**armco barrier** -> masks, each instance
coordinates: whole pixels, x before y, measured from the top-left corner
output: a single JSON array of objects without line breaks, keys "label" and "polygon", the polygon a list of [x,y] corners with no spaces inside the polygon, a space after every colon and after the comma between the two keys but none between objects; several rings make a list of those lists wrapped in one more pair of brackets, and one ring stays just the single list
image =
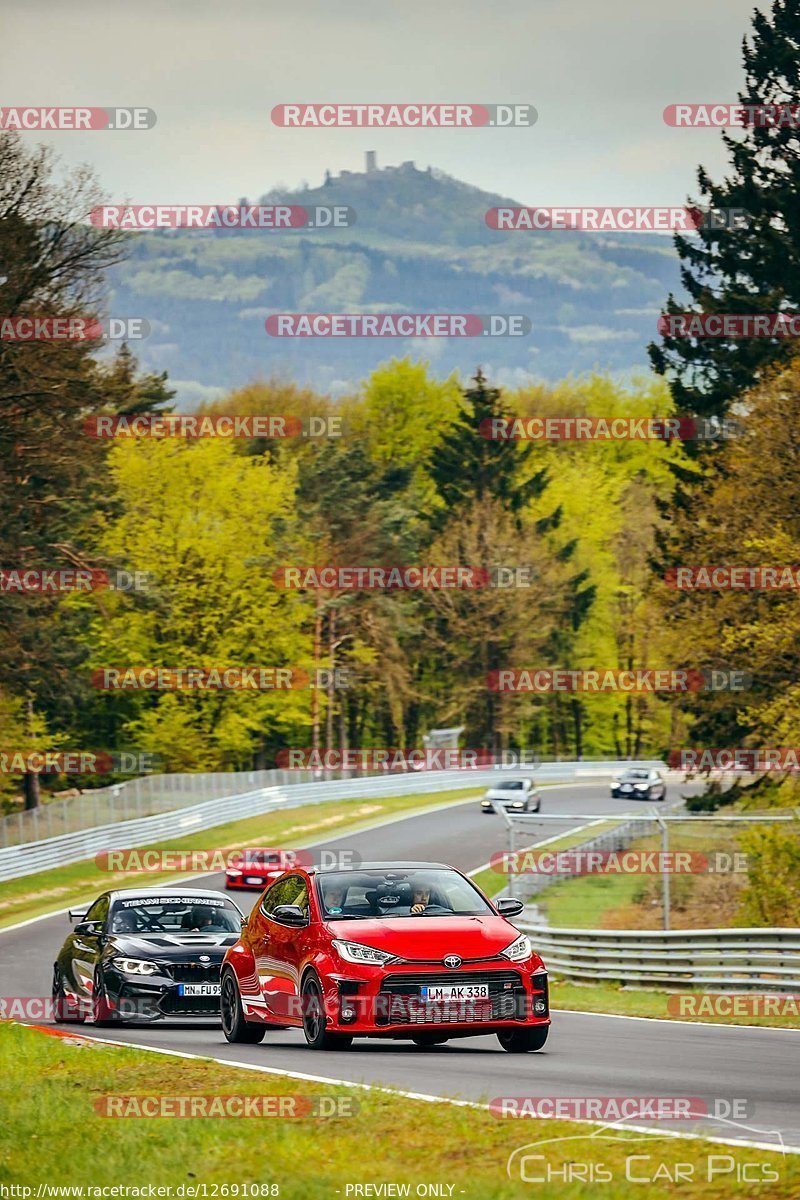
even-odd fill
[{"label": "armco barrier", "polygon": [[[0,848],[0,881],[25,876],[39,871],[88,859],[105,850],[133,848],[183,836],[246,817],[267,813],[278,807],[288,808],[336,800],[437,792],[460,788],[484,789],[497,779],[499,774],[533,771],[534,766],[490,768],[485,770],[435,771],[265,786],[134,819],[102,824],[74,832]],[[545,763],[534,768],[536,782],[569,782],[588,766],[584,762]],[[629,765],[623,762],[592,763],[608,775]],[[202,795],[206,776],[181,776],[180,779],[196,780],[198,794]],[[654,761],[641,765],[664,766]],[[219,776],[214,776],[215,785],[219,786]],[[291,773],[280,772],[284,779]]]},{"label": "armco barrier", "polygon": [[800,992],[800,928],[742,928],[683,931],[630,931],[552,928],[517,920],[513,923],[528,935],[552,974],[582,981],[602,981],[653,987],[702,987],[712,990],[779,992]]}]

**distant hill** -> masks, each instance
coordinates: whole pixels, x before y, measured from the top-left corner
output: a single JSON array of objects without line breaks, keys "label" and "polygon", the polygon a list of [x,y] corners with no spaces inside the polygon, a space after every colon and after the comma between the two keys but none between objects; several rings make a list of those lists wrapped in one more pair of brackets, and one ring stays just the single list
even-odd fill
[{"label": "distant hill", "polygon": [[[260,200],[305,205],[349,205],[358,217],[352,228],[323,230],[132,233],[132,253],[112,277],[111,313],[147,317],[154,332],[134,349],[147,369],[167,370],[178,385],[180,405],[259,377],[278,374],[337,393],[355,386],[379,362],[404,353],[430,360],[438,373],[471,373],[478,361],[500,383],[515,384],[530,376],[551,380],[596,367],[621,372],[647,367],[645,345],[653,337],[659,310],[669,289],[679,293],[678,261],[670,238],[651,234],[597,234],[565,231],[501,233],[487,228],[483,217],[489,207],[542,201],[541,197],[514,200],[469,186],[434,169],[420,170],[410,163],[362,173],[344,172],[319,187],[269,193]],[[263,322],[270,313],[298,311],[524,313],[532,322],[532,333],[522,338],[467,339],[276,339],[266,335]]]}]

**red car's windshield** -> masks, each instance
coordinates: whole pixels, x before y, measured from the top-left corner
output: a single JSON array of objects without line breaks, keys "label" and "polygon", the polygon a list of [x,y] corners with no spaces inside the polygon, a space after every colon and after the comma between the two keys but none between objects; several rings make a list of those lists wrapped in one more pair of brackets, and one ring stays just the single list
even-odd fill
[{"label": "red car's windshield", "polygon": [[331,919],[374,919],[427,915],[441,917],[491,914],[492,910],[476,889],[457,872],[445,869],[389,868],[360,871],[326,872],[316,878],[316,888],[323,915]]}]

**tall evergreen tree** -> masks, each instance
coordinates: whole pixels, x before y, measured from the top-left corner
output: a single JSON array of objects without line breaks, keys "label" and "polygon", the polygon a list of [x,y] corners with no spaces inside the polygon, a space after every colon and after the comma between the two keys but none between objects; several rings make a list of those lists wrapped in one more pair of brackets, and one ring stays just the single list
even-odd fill
[{"label": "tall evergreen tree", "polygon": [[[795,105],[795,123],[770,124],[752,120],[741,135],[722,134],[730,159],[730,174],[720,183],[714,183],[702,166],[698,171],[699,199],[695,202],[701,211],[739,209],[748,215],[738,228],[715,228],[707,222],[692,236],[676,235],[675,242],[682,263],[681,280],[691,300],[687,306],[670,295],[663,314],[667,316],[682,312],[750,314],[800,310],[800,127],[796,107],[800,89],[800,0],[774,0],[771,15],[754,12],[752,37],[743,41],[745,85],[738,99],[743,106]],[[688,338],[666,334],[648,349],[655,370],[668,377],[679,412],[700,418],[725,416],[736,397],[763,376],[765,368],[791,352],[793,338]]]}]

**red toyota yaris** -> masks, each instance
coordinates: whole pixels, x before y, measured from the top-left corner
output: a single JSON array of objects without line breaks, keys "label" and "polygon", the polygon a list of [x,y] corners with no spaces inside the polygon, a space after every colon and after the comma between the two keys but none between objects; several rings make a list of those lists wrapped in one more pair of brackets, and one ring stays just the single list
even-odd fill
[{"label": "red toyota yaris", "polygon": [[301,1027],[310,1046],[318,1050],[348,1047],[354,1036],[407,1038],[422,1046],[440,1044],[452,1038],[496,1032],[503,1049],[519,1053],[543,1048],[550,1023],[546,967],[529,942],[507,919],[522,910],[520,901],[503,898],[492,904],[466,876],[443,863],[367,863],[355,869],[316,868],[292,870],[267,888],[222,964],[221,1011],[223,1030],[229,1042],[260,1042],[269,1029]]}]

